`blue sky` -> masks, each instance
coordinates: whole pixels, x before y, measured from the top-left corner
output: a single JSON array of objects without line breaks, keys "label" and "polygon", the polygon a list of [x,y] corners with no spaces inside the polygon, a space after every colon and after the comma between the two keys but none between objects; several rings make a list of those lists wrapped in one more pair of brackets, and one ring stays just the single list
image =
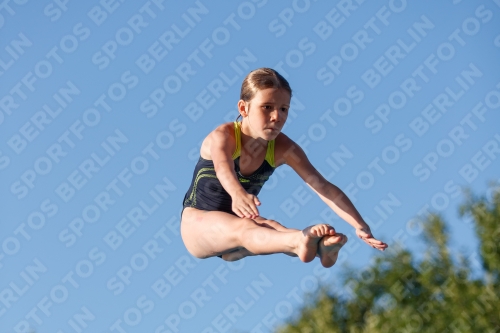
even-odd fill
[{"label": "blue sky", "polygon": [[57,1],[23,2],[4,1],[0,10],[1,45],[0,50],[0,159],[2,210],[0,221],[0,323],[1,332],[267,332],[292,317],[304,302],[304,295],[324,283],[342,295],[341,280],[346,265],[362,270],[379,254],[355,238],[351,227],[336,217],[287,166],[278,169],[260,194],[260,215],[277,220],[288,227],[302,228],[322,220],[351,237],[335,267],[323,270],[318,260],[305,264],[284,255],[253,257],[231,265],[217,258],[196,261],[184,248],[178,226],[182,199],[189,186],[201,141],[218,124],[235,119],[241,81],[251,69],[272,66],[288,79],[293,90],[292,108],[284,132],[304,148],[310,160],[329,180],[347,193],[372,227],[372,232],[392,246],[399,242],[419,256],[424,249],[419,237],[421,226],[417,217],[430,210],[444,215],[451,233],[450,250],[470,257],[477,270],[477,243],[471,223],[456,214],[464,186],[482,194],[490,181],[499,179],[499,175],[500,39],[498,34],[500,7],[495,1],[412,2],[408,1],[299,1],[287,2],[253,1],[213,3],[201,0],[178,3],[164,1],[124,2],[118,0],[85,2]]}]

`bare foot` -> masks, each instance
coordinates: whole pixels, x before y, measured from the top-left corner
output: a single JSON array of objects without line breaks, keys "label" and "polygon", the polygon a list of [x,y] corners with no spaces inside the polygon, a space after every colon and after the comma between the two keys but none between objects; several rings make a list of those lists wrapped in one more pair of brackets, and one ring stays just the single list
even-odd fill
[{"label": "bare foot", "polygon": [[341,248],[347,241],[347,236],[342,234],[338,233],[332,236],[328,235],[323,237],[320,241],[318,245],[318,254],[320,258],[322,265],[327,268],[332,267],[336,262],[338,257],[338,253]]},{"label": "bare foot", "polygon": [[300,260],[304,262],[309,262],[313,260],[316,256],[318,247],[318,243],[322,237],[329,235],[335,235],[335,231],[333,227],[329,225],[325,224],[318,224],[305,228],[301,233],[296,253]]}]

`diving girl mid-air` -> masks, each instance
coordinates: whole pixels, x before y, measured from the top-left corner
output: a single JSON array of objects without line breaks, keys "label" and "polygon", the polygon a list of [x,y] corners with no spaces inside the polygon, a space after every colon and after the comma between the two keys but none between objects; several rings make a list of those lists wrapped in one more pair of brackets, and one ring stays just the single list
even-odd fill
[{"label": "diving girl mid-air", "polygon": [[325,268],[335,265],[340,248],[347,242],[347,236],[335,232],[334,228],[327,224],[312,225],[302,230],[286,228],[278,222],[260,217],[257,207],[261,204],[257,196],[263,185],[277,167],[287,163],[333,211],[356,229],[356,235],[373,248],[384,250],[387,244],[373,237],[370,229],[347,196],[337,187],[329,182],[314,168],[301,148],[281,131],[287,119],[292,92],[287,80],[271,68],[260,68],[249,73],[243,81],[238,110],[243,120],[221,124],[205,138],[200,149],[200,157],[194,171],[192,182],[184,198],[181,220],[181,235],[187,250],[198,259],[218,256],[227,261],[233,261],[248,256],[282,253],[299,257],[302,262],[311,262],[317,255]]}]

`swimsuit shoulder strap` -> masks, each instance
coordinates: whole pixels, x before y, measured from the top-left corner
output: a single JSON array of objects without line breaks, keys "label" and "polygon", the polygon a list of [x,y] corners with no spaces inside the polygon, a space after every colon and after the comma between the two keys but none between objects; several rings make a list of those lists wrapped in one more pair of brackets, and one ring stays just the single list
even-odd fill
[{"label": "swimsuit shoulder strap", "polygon": [[232,155],[232,158],[233,160],[239,157],[241,153],[241,122],[234,121],[234,126],[235,136],[236,146],[235,150]]},{"label": "swimsuit shoulder strap", "polygon": [[[234,121],[234,125],[235,135],[236,146],[235,150],[232,155],[232,159],[234,160],[240,156],[241,154],[241,122]],[[272,141],[268,141],[267,149],[265,159],[273,168],[275,168],[274,151],[275,144],[275,140],[270,140]]]},{"label": "swimsuit shoulder strap", "polygon": [[275,140],[270,140],[272,141],[268,141],[267,149],[266,154],[265,160],[274,168],[275,168],[274,152]]}]

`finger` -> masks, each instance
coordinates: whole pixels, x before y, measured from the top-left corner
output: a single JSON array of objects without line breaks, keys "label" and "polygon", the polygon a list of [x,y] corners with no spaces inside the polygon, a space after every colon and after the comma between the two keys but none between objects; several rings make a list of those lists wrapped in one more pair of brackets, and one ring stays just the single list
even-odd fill
[{"label": "finger", "polygon": [[259,216],[259,212],[256,206],[251,206],[251,208],[250,206],[251,210],[255,217]]},{"label": "finger", "polygon": [[372,244],[372,247],[378,250],[382,251],[386,249],[388,247],[384,245]]},{"label": "finger", "polygon": [[382,242],[372,239],[368,239],[369,244],[373,246],[381,246],[382,244]]},{"label": "finger", "polygon": [[238,204],[238,206],[237,204],[235,208],[237,212],[238,213],[239,213],[242,218],[247,216],[247,213],[244,206],[240,204]]},{"label": "finger", "polygon": [[254,209],[252,209],[254,205],[253,206],[253,202],[249,201],[245,201],[242,205],[242,209],[246,210],[246,211],[250,212]]},{"label": "finger", "polygon": [[376,245],[371,243],[368,239],[364,239],[365,243],[369,245],[370,247],[375,248]]},{"label": "finger", "polygon": [[252,209],[247,207],[246,209],[245,207],[245,213],[246,217],[251,218],[255,217],[254,216],[254,214],[252,210]]},{"label": "finger", "polygon": [[369,240],[371,244],[383,244],[383,242],[374,238],[371,234],[370,236],[362,238],[364,240]]},{"label": "finger", "polygon": [[250,218],[254,218],[258,216],[258,212],[255,211],[257,210],[253,208],[255,207],[250,206],[246,208],[248,209],[247,210]]},{"label": "finger", "polygon": [[241,210],[240,211],[242,215],[242,217],[249,218],[251,214],[248,211],[248,210],[243,207],[239,209]]},{"label": "finger", "polygon": [[244,213],[243,215],[242,212],[238,209],[234,209],[236,210],[233,210],[238,217],[242,218],[244,217]]},{"label": "finger", "polygon": [[383,244],[383,242],[374,238],[371,238],[372,245],[373,244]]}]

